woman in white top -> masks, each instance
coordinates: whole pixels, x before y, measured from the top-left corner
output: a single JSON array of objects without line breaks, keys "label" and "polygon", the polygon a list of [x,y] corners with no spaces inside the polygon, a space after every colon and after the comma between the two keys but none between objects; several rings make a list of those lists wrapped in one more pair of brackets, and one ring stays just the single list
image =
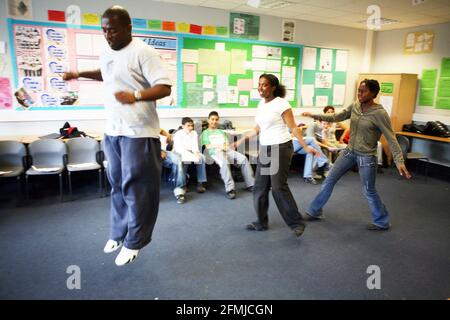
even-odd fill
[{"label": "woman in white top", "polygon": [[306,152],[317,155],[317,151],[306,144],[303,139],[301,129],[297,127],[290,104],[285,98],[286,88],[279,83],[278,78],[271,74],[264,74],[260,76],[258,90],[262,98],[259,103],[255,120],[257,124],[253,131],[236,142],[235,148],[243,142],[259,134],[260,146],[255,177],[254,194],[254,206],[259,220],[246,226],[248,230],[264,231],[268,229],[268,219],[269,191],[271,187],[275,202],[285,222],[294,232],[297,237],[301,236],[305,228],[305,224],[287,183],[288,175],[293,149],[289,128]]}]

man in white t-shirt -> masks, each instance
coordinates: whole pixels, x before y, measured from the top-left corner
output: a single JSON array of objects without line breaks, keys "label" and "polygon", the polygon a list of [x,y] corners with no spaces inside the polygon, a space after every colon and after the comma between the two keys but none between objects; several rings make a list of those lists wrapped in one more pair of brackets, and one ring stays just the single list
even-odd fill
[{"label": "man in white t-shirt", "polygon": [[106,127],[104,141],[104,148],[108,162],[108,177],[112,186],[111,197],[111,228],[110,237],[104,249],[107,254],[123,246],[115,261],[119,266],[132,262],[137,256],[140,250],[150,242],[158,213],[161,175],[161,160],[159,134],[160,129],[159,120],[156,110],[156,101],[171,94],[171,82],[161,57],[155,49],[132,37],[131,19],[128,12],[120,6],[112,6],[102,14],[102,30],[110,48],[100,55],[100,69],[89,71],[65,73],[63,79],[69,80],[81,77],[103,81],[105,90],[103,95],[106,114]]}]

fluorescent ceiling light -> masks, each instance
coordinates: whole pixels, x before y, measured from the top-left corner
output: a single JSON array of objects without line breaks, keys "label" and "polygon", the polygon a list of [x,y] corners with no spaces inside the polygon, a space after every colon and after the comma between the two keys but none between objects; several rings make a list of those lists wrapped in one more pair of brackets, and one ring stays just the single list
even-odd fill
[{"label": "fluorescent ceiling light", "polygon": [[257,8],[260,6],[261,2],[261,0],[248,0],[247,3],[247,5],[252,7]]}]

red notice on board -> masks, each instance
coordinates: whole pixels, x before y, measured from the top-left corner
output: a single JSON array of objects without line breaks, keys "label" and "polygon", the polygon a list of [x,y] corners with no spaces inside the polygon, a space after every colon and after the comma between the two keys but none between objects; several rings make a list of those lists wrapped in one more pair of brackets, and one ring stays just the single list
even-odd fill
[{"label": "red notice on board", "polygon": [[65,11],[49,10],[48,11],[48,20],[51,21],[65,22],[66,21],[65,16]]},{"label": "red notice on board", "polygon": [[190,27],[190,33],[198,34],[202,34],[202,26],[193,24],[191,24]]}]

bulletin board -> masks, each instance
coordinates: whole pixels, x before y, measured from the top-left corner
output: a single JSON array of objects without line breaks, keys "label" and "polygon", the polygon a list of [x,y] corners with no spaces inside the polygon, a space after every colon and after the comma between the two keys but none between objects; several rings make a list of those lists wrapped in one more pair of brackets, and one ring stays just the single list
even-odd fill
[{"label": "bulletin board", "polygon": [[301,46],[257,41],[222,39],[224,38],[183,37],[180,61],[181,70],[181,86],[182,96],[181,107],[186,108],[256,108],[260,97],[257,89],[260,74],[271,73],[278,77],[287,90],[286,98],[293,107],[297,107],[299,98],[299,84],[301,53]]},{"label": "bulletin board", "polygon": [[[16,109],[41,110],[104,110],[102,97],[103,87],[100,82],[82,78],[78,80],[67,82],[62,80],[62,75],[65,71],[72,70],[80,71],[98,69],[100,53],[108,46],[100,28],[95,26],[77,26],[71,27],[66,24],[24,21],[10,19],[8,23],[11,47],[11,53],[14,76],[14,87],[23,93],[30,105],[29,107],[22,106]],[[173,35],[160,35],[138,30],[133,32],[133,38],[141,40],[155,48],[166,62],[173,85],[177,86],[177,58],[178,38]],[[169,107],[177,105],[177,91],[173,90],[171,96],[157,101],[157,105],[163,107]]]},{"label": "bulletin board", "polygon": [[347,74],[348,50],[333,49],[304,46],[303,49],[301,85],[301,105],[306,107],[313,106],[321,107],[329,105],[336,106],[340,106],[344,105]]}]

